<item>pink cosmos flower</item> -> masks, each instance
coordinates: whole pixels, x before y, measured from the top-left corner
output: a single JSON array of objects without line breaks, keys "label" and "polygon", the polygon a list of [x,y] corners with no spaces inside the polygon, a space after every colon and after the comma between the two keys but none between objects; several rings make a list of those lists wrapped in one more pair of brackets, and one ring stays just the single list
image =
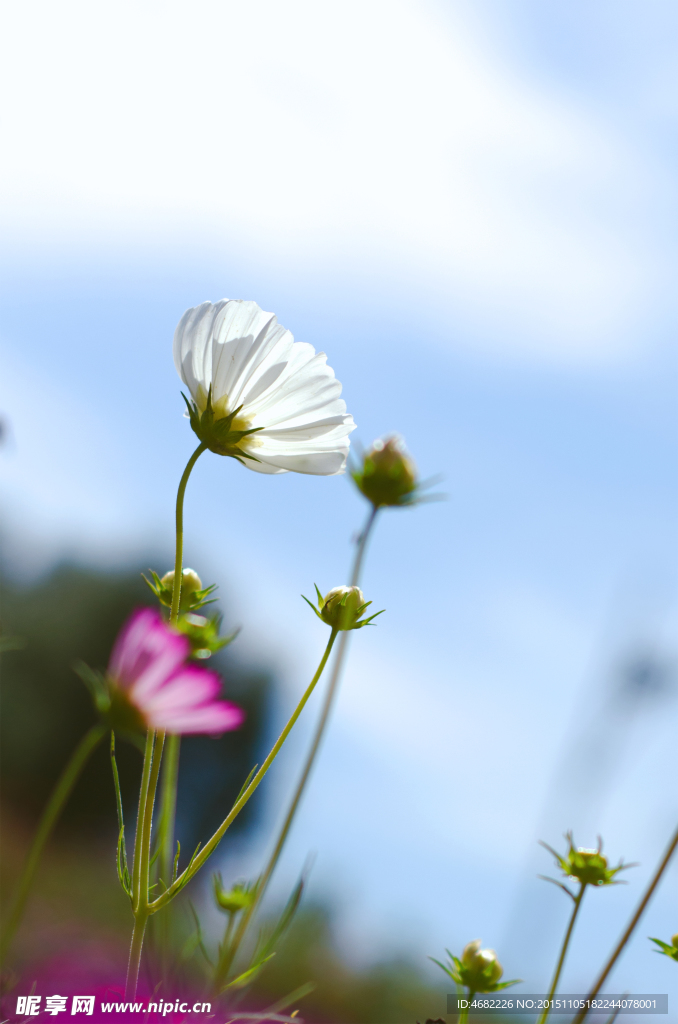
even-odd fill
[{"label": "pink cosmos flower", "polygon": [[216,734],[237,729],[244,720],[244,712],[234,704],[217,698],[221,690],[221,681],[216,673],[186,662],[191,647],[187,638],[171,629],[156,609],[144,608],[134,612],[124,625],[115,642],[108,665],[108,676],[112,686],[112,703],[127,705],[127,718],[134,717],[147,728],[178,734],[201,733]]}]

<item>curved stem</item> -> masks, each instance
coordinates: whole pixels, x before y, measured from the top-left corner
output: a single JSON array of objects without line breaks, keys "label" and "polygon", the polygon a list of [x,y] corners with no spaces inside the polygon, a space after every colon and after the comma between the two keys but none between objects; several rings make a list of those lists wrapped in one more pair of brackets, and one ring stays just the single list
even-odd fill
[{"label": "curved stem", "polygon": [[[639,903],[637,908],[626,929],[600,974],[594,986],[588,995],[585,1002],[590,1003],[598,994],[636,927],[678,846],[678,830],[676,830],[659,865]],[[574,1019],[573,1024],[581,1024],[589,1012],[588,1006],[585,1006]]]},{"label": "curved stem", "polygon": [[167,891],[157,898],[149,907],[151,913],[155,913],[170,902],[174,897],[191,879],[208,859],[229,827],[251,797],[272,764],[297,720],[321,676],[331,652],[337,635],[337,630],[333,628],[328,643],[317,670],[314,676],[266,759],[250,783],[236,802],[225,820],[206,845],[170,887]]},{"label": "curved stem", "polygon": [[177,493],[175,518],[176,534],[174,581],[170,618],[170,622],[175,622],[178,617],[180,605],[182,573],[183,547],[183,508],[185,491],[192,469],[200,456],[207,448],[206,442],[201,442],[189,459],[180,481]]},{"label": "curved stem", "polygon": [[[220,972],[223,978],[228,971],[247,930],[249,924],[263,896],[280,856],[304,792],[323,738],[340,678],[347,649],[350,631],[343,631],[340,639],[332,673],[312,742],[299,780],[272,853],[258,882],[254,898],[240,920],[233,942],[229,947],[228,963],[225,972]],[[379,507],[373,505],[358,540],[351,576],[351,586],[358,585],[367,543],[376,519]]]},{"label": "curved stem", "polygon": [[43,850],[83,768],[88,759],[107,731],[107,727],[101,723],[97,723],[85,735],[76,748],[58,780],[43,813],[26,862],[2,936],[0,947],[0,961],[4,958],[14,935],[21,921],[30,890]]},{"label": "curved stem", "polygon": [[581,882],[579,891],[574,900],[574,907],[564,939],[560,954],[550,989],[548,995],[545,1007],[539,1019],[538,1024],[544,1024],[549,1014],[550,1008],[550,1004],[555,994],[564,964],[570,941],[586,887],[587,883]]}]

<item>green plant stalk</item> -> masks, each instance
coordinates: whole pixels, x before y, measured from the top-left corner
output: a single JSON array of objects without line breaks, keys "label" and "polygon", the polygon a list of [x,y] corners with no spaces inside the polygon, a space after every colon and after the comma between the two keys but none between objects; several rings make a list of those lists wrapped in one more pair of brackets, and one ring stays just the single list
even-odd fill
[{"label": "green plant stalk", "polygon": [[[678,846],[678,828],[673,836],[659,865],[638,905],[636,910],[621,938],[601,972],[594,986],[586,998],[587,1002],[595,999],[636,927]],[[573,1020],[573,1024],[581,1024],[590,1010],[585,1006]]]},{"label": "green plant stalk", "polygon": [[[160,856],[160,874],[166,885],[170,886],[174,854],[174,841],[179,757],[181,739],[177,734],[168,736],[161,790],[161,802],[159,832]],[[170,615],[170,623],[175,623],[178,618],[180,606],[183,563],[183,510],[186,487],[193,468],[199,457],[207,448],[206,443],[201,442],[189,459],[182,475],[177,492],[175,516],[175,551],[174,582]]]},{"label": "green plant stalk", "polygon": [[133,857],[132,884],[132,906],[135,915],[140,902],[141,849],[143,828],[151,775],[153,750],[155,734],[152,730],[147,730],[138,808]]},{"label": "green plant stalk", "polygon": [[544,1024],[548,1017],[550,1010],[550,1003],[554,996],[559,982],[571,938],[587,884],[586,882],[581,882],[579,891],[574,898],[574,906],[567,930],[565,936],[548,995],[545,1007],[539,1019],[538,1024]]},{"label": "green plant stalk", "polygon": [[4,959],[16,931],[21,921],[33,880],[45,846],[60,815],[88,759],[107,731],[107,727],[102,723],[96,723],[84,736],[74,751],[59,778],[42,815],[37,831],[33,840],[11,909],[6,923],[3,929],[0,945],[0,962]]},{"label": "green plant stalk", "polygon": [[153,733],[149,730],[147,737],[137,827],[137,834],[135,838],[133,900],[134,926],[131,944],[126,984],[126,998],[133,1000],[136,994],[144,935],[149,912],[150,853],[152,834],[152,824],[155,795],[162,757],[162,750],[165,736],[164,732]]},{"label": "green plant stalk", "polygon": [[470,1009],[470,1005],[476,993],[470,990],[468,991],[467,997],[467,1001],[469,1005],[461,1010],[457,1023],[458,1024],[465,1024],[468,1019]]},{"label": "green plant stalk", "polygon": [[226,818],[202,850],[189,864],[168,889],[149,905],[149,913],[155,913],[167,905],[200,869],[216,848],[229,827],[254,793],[276,757],[306,704],[322,674],[333,647],[338,631],[333,629],[318,668],[314,676],[266,759],[245,790],[236,802]]},{"label": "green plant stalk", "polygon": [[[277,864],[304,792],[324,735],[336,691],[340,680],[348,644],[349,631],[343,631],[339,643],[331,677],[309,752],[287,813],[271,855],[257,885],[253,900],[241,918],[232,943],[223,942],[222,951],[215,973],[215,986],[221,984],[229,970],[245,935],[250,922],[262,898]],[[358,585],[368,539],[375,522],[379,507],[373,505],[358,540],[351,576],[351,586]]]}]

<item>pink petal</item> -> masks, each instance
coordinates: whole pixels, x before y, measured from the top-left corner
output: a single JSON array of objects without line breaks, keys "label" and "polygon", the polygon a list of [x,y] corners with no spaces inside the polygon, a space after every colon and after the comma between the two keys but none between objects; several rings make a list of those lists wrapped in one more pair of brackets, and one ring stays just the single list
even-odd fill
[{"label": "pink petal", "polygon": [[218,701],[188,710],[179,709],[154,712],[148,719],[150,727],[157,729],[162,729],[174,734],[218,734],[236,729],[241,725],[245,717],[244,712],[235,705],[225,701]]},{"label": "pink petal", "polygon": [[150,695],[139,696],[135,686],[130,690],[130,697],[144,714],[150,714],[161,711],[181,708],[192,709],[205,704],[221,693],[221,680],[215,673],[196,666],[187,665],[174,674]]},{"label": "pink petal", "polygon": [[123,628],[115,644],[109,664],[109,675],[123,688],[134,688],[137,697],[144,698],[158,688],[183,662],[190,652],[190,645],[187,638],[177,633],[168,626],[156,610],[147,608],[135,611]]}]

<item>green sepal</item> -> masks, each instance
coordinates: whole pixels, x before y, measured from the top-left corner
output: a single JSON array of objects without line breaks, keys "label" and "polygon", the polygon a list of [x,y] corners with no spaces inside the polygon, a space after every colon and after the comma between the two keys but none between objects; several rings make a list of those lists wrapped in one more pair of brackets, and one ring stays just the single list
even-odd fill
[{"label": "green sepal", "polygon": [[189,400],[182,391],[182,396],[186,404],[191,427],[199,439],[215,454],[232,457],[240,461],[247,459],[254,461],[260,461],[254,456],[239,447],[241,441],[248,436],[265,428],[262,427],[242,430],[232,429],[233,422],[242,409],[242,405],[226,416],[222,417],[215,417],[212,402],[210,385],[205,409],[201,414],[195,402]]},{"label": "green sepal", "polygon": [[665,955],[678,962],[678,946],[674,946],[656,938],[651,938],[649,939],[659,947],[655,952]]},{"label": "green sepal", "polygon": [[111,705],[111,697],[109,688],[106,682],[105,676],[101,673],[92,669],[83,660],[78,660],[72,665],[73,669],[86,686],[89,691],[96,709],[102,715],[106,715],[110,709]]}]

